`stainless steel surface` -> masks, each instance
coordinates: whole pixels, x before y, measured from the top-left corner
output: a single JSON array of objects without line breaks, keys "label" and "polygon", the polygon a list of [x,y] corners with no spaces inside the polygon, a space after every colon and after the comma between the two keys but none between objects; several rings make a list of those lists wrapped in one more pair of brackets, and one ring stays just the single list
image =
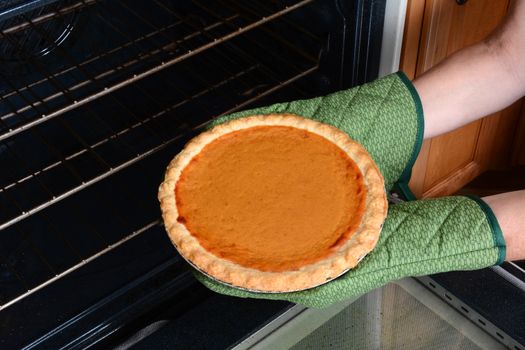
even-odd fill
[{"label": "stainless steel surface", "polygon": [[381,77],[399,70],[399,66],[403,37],[407,4],[407,0],[387,0],[385,12],[385,18],[383,30],[380,65],[379,70],[379,77]]}]

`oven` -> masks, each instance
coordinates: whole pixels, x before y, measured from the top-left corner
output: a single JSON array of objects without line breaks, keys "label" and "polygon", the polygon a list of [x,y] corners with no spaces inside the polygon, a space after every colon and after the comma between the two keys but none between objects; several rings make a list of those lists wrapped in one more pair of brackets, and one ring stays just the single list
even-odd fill
[{"label": "oven", "polygon": [[325,94],[366,82],[398,69],[406,1],[366,0],[261,0],[251,1],[155,0],[151,1],[101,0],[7,0],[0,3],[0,318],[0,348],[183,348],[187,349],[301,347],[334,319],[358,313],[364,317],[353,321],[376,330],[370,344],[376,344],[382,311],[406,305],[389,295],[405,291],[404,301],[426,305],[439,301],[472,324],[479,337],[523,350],[525,322],[523,270],[517,265],[466,273],[459,273],[405,280],[326,310],[310,310],[285,302],[238,299],[214,294],[197,283],[170,243],[161,222],[156,193],[166,165],[191,137],[203,130],[216,117],[255,106]]}]

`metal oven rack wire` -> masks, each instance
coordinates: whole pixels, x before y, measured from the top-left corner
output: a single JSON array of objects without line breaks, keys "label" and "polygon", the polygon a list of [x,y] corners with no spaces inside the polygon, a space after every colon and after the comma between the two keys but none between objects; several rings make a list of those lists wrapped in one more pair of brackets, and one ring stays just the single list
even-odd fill
[{"label": "metal oven rack wire", "polygon": [[[205,127],[211,118],[242,108],[319,70],[318,50],[303,50],[297,42],[291,43],[268,28],[267,23],[280,23],[304,41],[318,42],[320,38],[287,19],[287,15],[310,4],[313,0],[271,4],[222,0],[212,4],[199,1],[181,1],[186,10],[180,11],[175,2],[156,0],[137,5],[133,2],[117,1],[82,0],[47,2],[46,6],[16,14],[0,21],[0,236],[0,269],[4,277],[0,311],[5,309],[160,224],[158,217],[149,217],[138,224],[125,224],[128,230],[109,237],[94,229],[83,240],[94,240],[92,249],[84,249],[78,237],[67,236],[47,211],[72,196],[168,147],[183,137]],[[262,42],[252,35],[256,31],[259,38],[270,38],[286,49],[287,55],[265,50]],[[36,218],[50,230],[44,237],[33,234],[27,222]],[[58,257],[45,252],[41,240],[55,242],[63,248]],[[34,263],[31,272],[17,265],[18,253]],[[89,220],[78,210],[75,217],[89,226]],[[127,219],[114,208],[116,218],[124,223]],[[264,58],[254,56],[253,52],[264,52]],[[254,47],[250,53],[238,47]],[[134,200],[124,190],[121,196]],[[92,39],[86,43],[81,40],[86,36]]]}]

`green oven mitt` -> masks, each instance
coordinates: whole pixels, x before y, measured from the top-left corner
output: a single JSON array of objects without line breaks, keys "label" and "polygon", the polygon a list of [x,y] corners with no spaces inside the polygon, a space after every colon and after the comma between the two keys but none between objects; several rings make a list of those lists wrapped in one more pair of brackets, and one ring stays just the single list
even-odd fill
[{"label": "green oven mitt", "polygon": [[326,96],[278,104],[239,112],[219,118],[213,122],[212,126],[234,119],[257,114],[290,113],[309,118],[337,127],[366,148],[378,166],[385,180],[386,189],[391,190],[394,186],[408,198],[412,198],[408,186],[412,167],[419,152],[423,137],[423,117],[421,104],[418,94],[410,81],[401,71],[366,84],[347,90],[337,92]]},{"label": "green oven mitt", "polygon": [[340,277],[321,286],[304,291],[287,293],[254,293],[227,286],[213,280],[198,272],[194,272],[197,279],[210,289],[219,293],[240,297],[286,300],[310,307],[323,307],[364,293],[392,281],[403,277],[424,275],[454,270],[467,270],[478,269],[502,263],[505,257],[505,243],[497,221],[489,206],[478,198],[457,196],[407,202],[391,206],[379,240],[374,250],[361,261],[358,266]]},{"label": "green oven mitt", "polygon": [[[496,220],[490,209],[482,201],[463,197],[450,197],[439,199],[409,202],[391,206],[377,246],[357,267],[337,279],[319,287],[299,292],[273,294],[248,292],[221,284],[196,271],[195,275],[204,285],[217,292],[234,296],[286,300],[313,307],[322,307],[366,292],[393,280],[406,276],[422,275],[452,270],[475,269],[500,263],[505,257],[505,245]],[[386,191],[395,188],[408,198],[413,199],[408,187],[411,169],[419,151],[423,135],[423,117],[421,103],[415,89],[404,73],[396,73],[361,86],[322,97],[279,104],[236,113],[215,120],[214,125],[236,118],[257,114],[292,113],[317,120],[338,127],[363,145],[374,159],[385,179]]]}]

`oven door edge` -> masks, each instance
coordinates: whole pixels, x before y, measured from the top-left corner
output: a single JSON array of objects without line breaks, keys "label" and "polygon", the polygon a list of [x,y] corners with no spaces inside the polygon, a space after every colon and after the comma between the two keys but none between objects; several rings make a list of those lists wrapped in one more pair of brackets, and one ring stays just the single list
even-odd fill
[{"label": "oven door edge", "polygon": [[403,38],[407,4],[407,0],[398,0],[400,1],[387,0],[386,4],[382,38],[380,63],[379,64],[379,78],[397,71],[399,67]]}]

